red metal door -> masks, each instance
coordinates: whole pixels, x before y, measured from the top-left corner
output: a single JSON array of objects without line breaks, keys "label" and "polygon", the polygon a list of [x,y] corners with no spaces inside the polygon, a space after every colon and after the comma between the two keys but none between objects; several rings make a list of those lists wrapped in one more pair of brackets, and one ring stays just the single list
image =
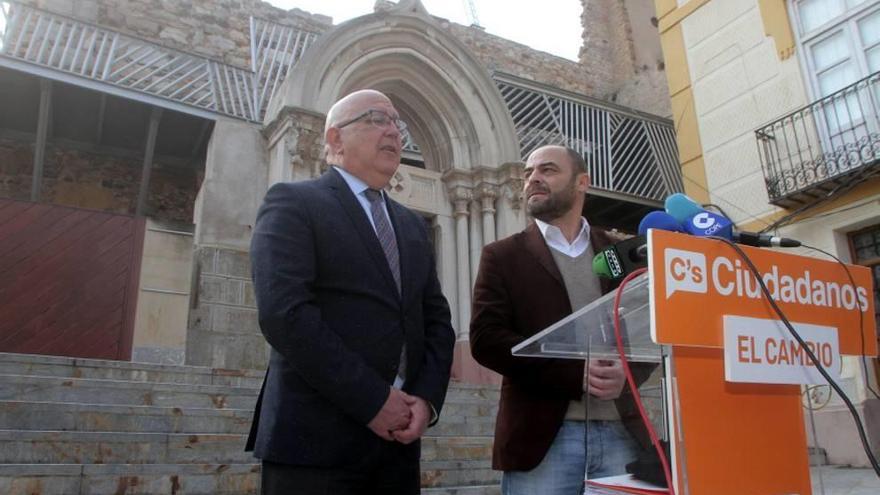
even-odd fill
[{"label": "red metal door", "polygon": [[145,225],[144,218],[47,204],[0,199],[0,351],[125,360],[130,358]]}]

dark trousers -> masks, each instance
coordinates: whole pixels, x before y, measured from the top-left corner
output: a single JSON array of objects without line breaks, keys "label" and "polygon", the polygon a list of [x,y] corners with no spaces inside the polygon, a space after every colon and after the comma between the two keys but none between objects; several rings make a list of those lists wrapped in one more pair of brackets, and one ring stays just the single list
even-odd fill
[{"label": "dark trousers", "polygon": [[322,467],[291,465],[262,461],[261,490],[262,495],[420,495],[420,441],[409,445],[382,441],[371,454],[366,456],[355,464],[346,466]]}]

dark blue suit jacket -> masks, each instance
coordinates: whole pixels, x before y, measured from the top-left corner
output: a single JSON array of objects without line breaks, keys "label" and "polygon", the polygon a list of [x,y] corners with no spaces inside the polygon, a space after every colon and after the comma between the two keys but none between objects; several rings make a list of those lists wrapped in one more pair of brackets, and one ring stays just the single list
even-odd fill
[{"label": "dark blue suit jacket", "polygon": [[251,246],[252,269],[261,330],[272,347],[269,365],[248,442],[258,458],[279,463],[320,466],[342,466],[364,458],[382,440],[365,426],[383,406],[395,377],[404,341],[407,349],[407,379],[402,390],[427,400],[439,414],[444,400],[450,374],[454,341],[448,305],[437,279],[433,251],[423,219],[389,198],[386,202],[400,252],[401,291],[399,295],[388,264],[367,215],[340,174],[332,168],[318,179],[293,183],[280,183],[271,187],[258,214]]}]

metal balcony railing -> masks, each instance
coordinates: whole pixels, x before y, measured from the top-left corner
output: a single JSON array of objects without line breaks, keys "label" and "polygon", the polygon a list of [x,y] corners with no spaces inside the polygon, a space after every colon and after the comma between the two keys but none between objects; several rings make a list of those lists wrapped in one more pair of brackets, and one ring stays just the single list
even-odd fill
[{"label": "metal balcony railing", "polygon": [[584,156],[591,176],[591,187],[611,192],[660,201],[671,193],[683,191],[683,186],[674,129],[671,121],[654,116],[612,106],[604,102],[546,87],[505,74],[495,73],[493,77],[513,119],[520,145],[520,152],[523,160],[537,147],[548,144],[559,144],[569,146]]},{"label": "metal balcony railing", "polygon": [[792,207],[812,202],[826,195],[840,184],[874,171],[880,164],[880,73],[876,72],[830,95],[812,103],[758,129],[755,133],[770,202],[779,206]]},{"label": "metal balcony railing", "polygon": [[318,34],[258,19],[251,18],[251,52],[252,70],[236,67],[204,57],[187,53],[101,27],[47,12],[13,1],[0,1],[0,64],[45,77],[54,78],[100,90],[117,87],[136,100],[141,95],[181,105],[185,112],[187,108],[221,114],[255,122],[261,121],[270,97],[287,73]]}]

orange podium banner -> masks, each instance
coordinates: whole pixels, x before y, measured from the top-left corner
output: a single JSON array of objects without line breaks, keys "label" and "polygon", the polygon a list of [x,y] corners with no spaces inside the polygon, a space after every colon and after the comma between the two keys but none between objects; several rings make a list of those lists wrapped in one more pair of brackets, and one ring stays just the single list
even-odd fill
[{"label": "orange podium banner", "polygon": [[[722,315],[729,315],[776,320],[780,319],[766,299],[755,277],[733,248],[723,242],[653,229],[649,233],[649,239],[652,322],[652,337],[656,343],[705,347],[723,348]],[[842,354],[877,356],[876,327],[871,272],[867,267],[847,265],[855,285],[850,280],[846,270],[838,263],[773,250],[741,246],[760,272],[775,301],[791,322],[837,328]]]},{"label": "orange podium banner", "polygon": [[[776,381],[783,365],[811,368],[797,342],[793,344],[748,267],[732,247],[721,241],[650,229],[648,237],[650,285],[651,335],[654,342],[670,346],[669,382],[673,468],[677,493],[692,495],[811,494],[807,441],[801,402],[801,382]],[[741,247],[757,267],[772,296],[793,326],[812,340],[806,342],[821,361],[839,369],[839,354],[877,356],[876,324],[874,317],[872,280],[868,268],[848,265],[852,280],[842,265],[783,251]],[[764,366],[746,380],[728,380],[732,365]]]}]

